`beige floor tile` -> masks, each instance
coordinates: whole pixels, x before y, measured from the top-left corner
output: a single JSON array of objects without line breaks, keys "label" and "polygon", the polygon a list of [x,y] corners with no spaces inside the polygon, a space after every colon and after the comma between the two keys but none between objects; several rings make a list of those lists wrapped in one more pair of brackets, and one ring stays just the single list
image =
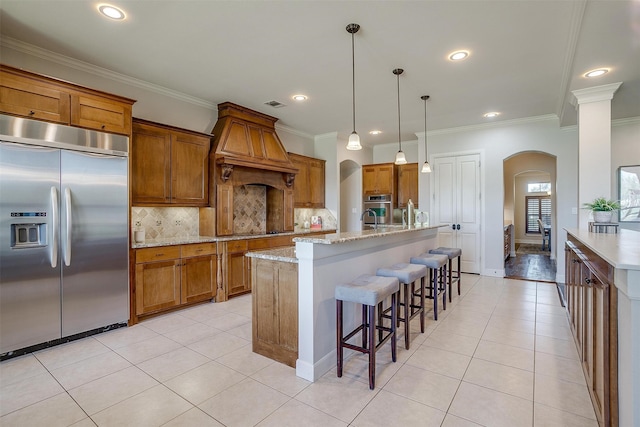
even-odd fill
[{"label": "beige floor tile", "polygon": [[70,427],[96,427],[96,424],[90,419],[92,418],[87,417],[80,421],[71,425]]},{"label": "beige floor tile", "polygon": [[181,347],[181,345],[160,334],[155,337],[132,344],[115,349],[113,350],[132,363],[137,364],[177,349]]},{"label": "beige floor tile", "polygon": [[493,314],[486,327],[490,327],[498,329],[508,330],[522,332],[530,334],[534,334],[535,330],[535,321],[526,320],[522,319],[519,319]]},{"label": "beige floor tile", "polygon": [[188,348],[198,352],[212,359],[216,359],[240,348],[251,344],[251,342],[224,332],[201,340],[189,345]]},{"label": "beige floor tile", "polygon": [[382,390],[364,409],[350,425],[357,427],[360,426],[378,426],[382,427],[393,426],[422,426],[427,427],[431,426],[435,427],[440,426],[446,413],[401,396]]},{"label": "beige floor tile", "polygon": [[578,360],[579,358],[575,343],[571,340],[557,339],[555,338],[538,335],[536,337],[535,348],[536,352],[541,352],[572,359]]},{"label": "beige floor tile", "polygon": [[248,376],[253,374],[267,366],[273,363],[278,363],[273,360],[259,354],[253,352],[251,347],[249,344],[248,346],[244,346],[234,351],[216,359],[216,361],[241,373]]},{"label": "beige floor tile", "polygon": [[288,401],[289,397],[250,378],[246,379],[230,387],[223,392],[199,404],[199,408],[226,426],[253,426],[268,416]]},{"label": "beige floor tile", "polygon": [[241,315],[236,313],[229,313],[215,318],[204,323],[207,324],[223,331],[228,331],[237,327],[251,322],[251,318],[246,316]]},{"label": "beige floor tile", "polygon": [[558,339],[562,339],[572,341],[573,337],[570,329],[568,325],[561,325],[545,323],[536,323],[536,335],[545,336]]},{"label": "beige floor tile", "polygon": [[236,327],[229,330],[228,331],[229,334],[237,336],[244,339],[248,341],[252,341],[252,324],[253,323],[249,322],[242,325]]},{"label": "beige floor tile", "polygon": [[448,318],[451,320],[459,320],[469,322],[481,321],[486,322],[491,318],[491,314],[486,312],[480,311],[470,308],[465,308],[458,305],[449,313]]},{"label": "beige floor tile", "polygon": [[524,310],[517,308],[513,308],[507,305],[503,305],[496,308],[493,314],[504,317],[525,320],[531,321],[535,321],[536,313],[535,309],[533,310]]},{"label": "beige floor tile", "polygon": [[460,380],[449,377],[408,365],[404,365],[398,371],[384,387],[384,390],[413,400],[440,410],[446,412],[460,384]]},{"label": "beige floor tile", "polygon": [[198,408],[196,407],[181,414],[167,423],[162,425],[162,427],[223,427],[225,426]]},{"label": "beige floor tile", "polygon": [[496,343],[489,341],[481,340],[473,357],[476,358],[517,368],[527,370],[533,372],[534,364],[534,351],[512,346]]},{"label": "beige floor tile", "polygon": [[472,357],[432,347],[426,346],[421,346],[416,351],[407,361],[406,364],[417,367],[457,379],[462,379]]},{"label": "beige floor tile", "polygon": [[448,318],[441,321],[437,327],[436,331],[447,334],[455,334],[477,338],[480,338],[484,332],[488,320],[464,321],[456,319],[452,320]]},{"label": "beige floor tile", "polygon": [[352,421],[379,391],[380,387],[373,390],[369,390],[368,384],[345,376],[341,378],[337,378],[325,375],[318,380],[311,384],[297,395],[295,399],[348,423]]},{"label": "beige floor tile", "polygon": [[[357,353],[346,357],[343,363],[343,376],[349,377],[368,385],[369,383],[369,368],[368,355]],[[403,364],[398,356],[395,363],[391,360],[391,356],[385,357],[378,357],[385,353],[380,350],[376,355],[375,384],[376,388],[382,388],[393,377]],[[324,375],[333,378],[337,378],[337,367],[335,366]],[[408,351],[412,354],[416,351],[412,348]]]},{"label": "beige floor tile", "polygon": [[64,390],[50,373],[46,372],[28,378],[23,380],[17,380],[8,384],[0,383],[0,416],[5,415],[17,410],[49,398],[63,392]]},{"label": "beige floor tile", "polygon": [[533,406],[531,401],[468,383],[463,381],[458,390],[449,410],[450,414],[487,426],[498,427],[531,427],[533,419]]},{"label": "beige floor tile", "polygon": [[549,314],[560,315],[566,315],[566,309],[559,305],[538,304],[535,310],[539,313]]},{"label": "beige floor tile", "polygon": [[17,381],[22,381],[27,379],[48,372],[42,364],[33,354],[26,355],[0,362],[0,386],[4,386]]},{"label": "beige floor tile", "polygon": [[165,334],[174,330],[190,327],[198,322],[194,320],[177,313],[172,313],[156,317],[144,321],[140,324],[160,334]]},{"label": "beige floor tile", "polygon": [[292,399],[279,408],[261,422],[256,425],[259,427],[297,427],[303,425],[306,427],[346,427],[348,424],[310,406],[296,400]]},{"label": "beige floor tile", "polygon": [[139,393],[157,385],[159,383],[136,367],[133,366],[69,390],[69,394],[80,406],[90,416],[100,411]]},{"label": "beige floor tile", "polygon": [[474,423],[470,421],[453,415],[449,413],[445,416],[445,418],[441,426],[442,427],[481,427],[481,425]]},{"label": "beige floor tile", "polygon": [[200,304],[194,307],[188,308],[180,311],[181,315],[195,321],[204,323],[212,320],[218,317],[223,316],[229,313],[229,311],[223,307],[223,303],[209,303],[207,304]]},{"label": "beige floor tile", "polygon": [[100,426],[159,426],[194,407],[188,402],[162,385],[158,385],[108,408],[92,416],[93,420]]},{"label": "beige floor tile", "polygon": [[597,427],[599,423],[595,420],[582,417],[544,405],[536,403],[534,407],[534,427]]},{"label": "beige floor tile", "polygon": [[547,323],[551,324],[556,325],[568,326],[568,320],[566,315],[564,314],[561,315],[555,314],[542,313],[538,312],[536,318],[536,323]]},{"label": "beige floor tile", "polygon": [[488,326],[485,330],[482,336],[482,340],[490,341],[522,348],[530,350],[534,350],[535,335],[527,333],[505,329],[501,327]]},{"label": "beige floor tile", "polygon": [[196,323],[188,327],[174,330],[163,335],[168,338],[185,346],[187,346],[203,339],[222,333],[222,331],[209,325],[202,323]]},{"label": "beige floor tile", "polygon": [[464,376],[463,381],[529,400],[533,400],[534,390],[534,374],[531,372],[496,363],[485,361],[481,359],[473,358]]},{"label": "beige floor tile", "polygon": [[95,339],[99,341],[103,344],[112,349],[116,349],[122,347],[130,345],[158,336],[157,333],[147,328],[141,324],[138,324],[133,326],[119,329],[96,335]]},{"label": "beige floor tile", "polygon": [[63,387],[67,390],[74,388],[131,366],[130,362],[112,351],[98,355],[54,370],[51,373]]},{"label": "beige floor tile", "polygon": [[578,360],[564,358],[544,353],[538,352],[535,357],[535,373],[580,384],[586,385],[585,379],[581,364]]},{"label": "beige floor tile", "polygon": [[469,356],[473,355],[479,342],[479,338],[465,336],[454,334],[442,333],[436,330],[426,339],[423,345],[442,349]]},{"label": "beige floor tile", "polygon": [[6,415],[0,418],[0,425],[7,427],[43,426],[52,427],[66,427],[79,421],[87,417],[85,413],[73,400],[66,392],[64,392]]},{"label": "beige floor tile", "polygon": [[88,338],[74,341],[37,352],[33,355],[50,371],[68,365],[73,364],[79,361],[101,354],[108,352],[110,349],[92,337]]},{"label": "beige floor tile", "polygon": [[174,350],[138,364],[137,366],[155,379],[160,382],[164,382],[210,361],[206,356],[184,347],[181,347]]},{"label": "beige floor tile", "polygon": [[590,419],[596,419],[594,410],[586,385],[560,380],[549,376],[536,374],[535,377],[535,402]]},{"label": "beige floor tile", "polygon": [[210,362],[171,379],[165,382],[165,385],[192,403],[196,405],[208,399],[231,386],[243,380],[246,376],[216,362]]},{"label": "beige floor tile", "polygon": [[297,376],[295,368],[290,367],[281,363],[273,363],[250,376],[252,378],[278,391],[291,397],[296,395],[305,388],[309,386],[312,383]]},{"label": "beige floor tile", "polygon": [[531,309],[531,304],[535,304],[538,298],[536,294],[534,293],[531,294],[513,293],[504,292],[501,296],[499,302],[500,305],[509,305],[513,306],[518,307],[518,304],[526,303],[529,309]]}]

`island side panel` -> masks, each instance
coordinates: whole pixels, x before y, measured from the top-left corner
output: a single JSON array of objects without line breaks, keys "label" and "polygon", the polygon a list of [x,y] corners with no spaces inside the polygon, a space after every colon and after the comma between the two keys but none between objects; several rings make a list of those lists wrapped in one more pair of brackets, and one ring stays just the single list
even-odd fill
[{"label": "island side panel", "polygon": [[[437,247],[437,228],[415,230],[411,232],[332,244],[296,242],[296,255],[298,259],[298,301],[299,305],[298,324],[299,329],[298,358],[296,365],[296,372],[298,376],[310,381],[315,381],[332,368],[336,362],[336,314],[334,292],[337,284],[350,281],[362,274],[374,274],[378,268],[401,262],[408,262],[411,257]],[[360,310],[351,304],[345,304],[345,330],[355,327],[360,319]]]}]

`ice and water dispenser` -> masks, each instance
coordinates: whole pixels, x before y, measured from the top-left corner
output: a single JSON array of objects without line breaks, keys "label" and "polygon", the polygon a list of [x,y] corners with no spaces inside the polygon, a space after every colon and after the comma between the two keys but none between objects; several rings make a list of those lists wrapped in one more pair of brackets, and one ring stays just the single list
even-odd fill
[{"label": "ice and water dispenser", "polygon": [[[26,248],[41,247],[46,246],[46,229],[47,225],[46,222],[29,222],[27,223],[15,223],[11,224],[11,248],[15,249]],[[36,221],[41,220],[45,220],[46,212],[12,212],[11,215],[12,219],[15,218],[32,219]]]}]

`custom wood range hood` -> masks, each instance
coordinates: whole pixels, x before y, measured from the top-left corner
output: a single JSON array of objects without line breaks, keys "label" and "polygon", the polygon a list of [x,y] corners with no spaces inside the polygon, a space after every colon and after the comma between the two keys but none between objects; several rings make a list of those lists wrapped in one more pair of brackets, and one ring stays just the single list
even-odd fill
[{"label": "custom wood range hood", "polygon": [[212,132],[215,136],[214,147],[210,155],[210,201],[216,200],[216,235],[234,235],[234,187],[249,185],[266,185],[266,223],[265,232],[293,231],[293,183],[298,170],[289,159],[286,151],[275,130],[275,124],[278,119],[229,102],[218,104],[218,120]]}]

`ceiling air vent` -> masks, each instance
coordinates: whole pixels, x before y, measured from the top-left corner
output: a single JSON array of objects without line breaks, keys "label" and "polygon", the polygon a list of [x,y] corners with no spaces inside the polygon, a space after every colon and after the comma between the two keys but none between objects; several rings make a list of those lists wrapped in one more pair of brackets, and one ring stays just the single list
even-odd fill
[{"label": "ceiling air vent", "polygon": [[277,101],[273,100],[271,101],[266,102],[263,104],[276,108],[281,108],[286,106],[286,105]]}]

